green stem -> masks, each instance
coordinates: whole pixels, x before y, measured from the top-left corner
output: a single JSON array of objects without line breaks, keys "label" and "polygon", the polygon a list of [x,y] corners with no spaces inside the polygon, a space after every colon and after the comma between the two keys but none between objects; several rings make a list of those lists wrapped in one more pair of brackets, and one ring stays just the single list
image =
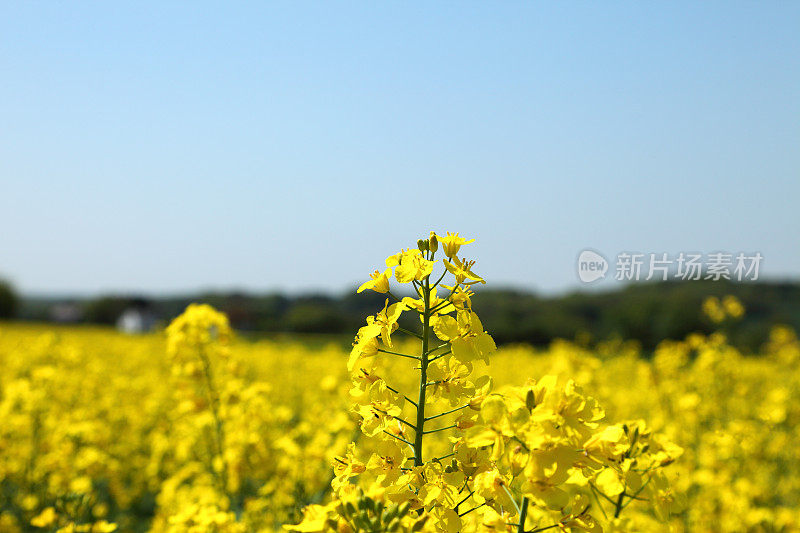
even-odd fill
[{"label": "green stem", "polygon": [[223,423],[219,411],[219,395],[214,384],[212,372],[211,361],[202,346],[198,350],[198,355],[203,367],[204,375],[206,382],[206,388],[210,407],[215,426],[216,446],[216,452],[222,462],[221,482],[222,486],[222,492],[227,495],[231,499],[231,503],[235,503],[228,493],[228,464],[225,456],[226,438]]},{"label": "green stem", "polygon": [[526,451],[530,452],[530,450],[529,448],[524,441],[523,441],[518,437],[515,435],[511,437],[513,438],[512,439],[522,446]]},{"label": "green stem", "polygon": [[615,507],[614,518],[618,518],[623,508],[623,499],[625,495],[623,491],[619,496],[615,504]]},{"label": "green stem", "polygon": [[416,337],[416,338],[421,340],[422,336],[419,334],[401,327],[398,327],[397,331],[399,331],[412,336]]},{"label": "green stem", "polygon": [[404,397],[404,399],[416,407],[417,403],[415,402],[407,396],[401,393],[396,389],[386,384],[386,388],[391,391]]},{"label": "green stem", "polygon": [[458,514],[459,517],[462,517],[486,505],[486,502],[483,503],[472,508],[468,510]]},{"label": "green stem", "polygon": [[529,533],[537,533],[541,532],[558,527],[559,527],[560,523],[557,523],[552,525],[540,528],[535,529],[528,532]]},{"label": "green stem", "polygon": [[466,502],[474,493],[474,491],[470,491],[468,495],[462,499],[459,503],[456,504],[455,509],[457,513],[458,511],[459,506]]},{"label": "green stem", "polygon": [[598,497],[597,492],[593,484],[589,483],[592,495],[594,496],[595,500],[603,515],[606,520],[607,518],[607,514],[599,498]]},{"label": "green stem", "polygon": [[393,418],[399,422],[409,427],[413,430],[416,430],[416,426],[407,421],[400,417],[392,415]]},{"label": "green stem", "polygon": [[419,392],[417,404],[417,414],[415,438],[413,447],[414,449],[414,460],[415,466],[419,466],[423,465],[423,443],[425,416],[425,409],[427,378],[429,342],[430,318],[431,314],[430,307],[430,280],[428,275],[424,281],[422,296],[424,305],[422,343],[422,353],[420,359],[420,371]]},{"label": "green stem", "polygon": [[513,494],[511,493],[505,483],[501,483],[501,487],[503,488],[513,505],[518,515],[522,516],[522,511],[516,501]]},{"label": "green stem", "polygon": [[525,496],[522,501],[521,506],[519,517],[519,521],[517,529],[517,533],[524,533],[525,529],[525,524],[528,510],[529,500],[527,496]]},{"label": "green stem", "polygon": [[645,489],[652,479],[653,478],[649,478],[647,482],[642,485],[642,487],[631,496],[629,496],[630,498],[631,499],[622,506],[622,510],[624,510],[629,504],[635,500],[637,500],[637,496]]},{"label": "green stem", "polygon": [[449,426],[441,428],[430,430],[425,431],[421,432],[424,434],[429,434],[447,430],[452,429],[457,427],[457,423]]},{"label": "green stem", "polygon": [[397,356],[417,360],[421,359],[419,357],[401,353],[387,350],[380,348],[377,351],[379,352]]},{"label": "green stem", "polygon": [[460,407],[443,412],[433,416],[428,417],[424,420],[428,421],[433,420],[446,415],[456,412],[465,408],[469,407],[469,403]]},{"label": "green stem", "polygon": [[450,291],[446,298],[435,307],[431,312],[435,312],[449,305],[453,303],[450,299],[453,295],[458,289],[460,285],[460,283],[454,281],[454,286]]},{"label": "green stem", "polygon": [[429,362],[433,362],[451,353],[451,350],[447,350],[447,351],[436,356],[430,359]]},{"label": "green stem", "polygon": [[452,303],[449,299],[445,299],[430,311],[433,313],[437,312],[452,304]]},{"label": "green stem", "polygon": [[414,444],[403,438],[393,434],[388,431],[384,430],[383,432],[388,435],[408,445],[413,447],[415,445]]},{"label": "green stem", "polygon": [[604,493],[597,487],[593,484],[594,483],[589,482],[590,487],[594,490],[607,501],[611,503],[612,505],[616,505],[616,502]]},{"label": "green stem", "polygon": [[444,271],[436,282],[434,283],[433,288],[437,287],[439,284],[444,278],[448,271],[445,269]]}]

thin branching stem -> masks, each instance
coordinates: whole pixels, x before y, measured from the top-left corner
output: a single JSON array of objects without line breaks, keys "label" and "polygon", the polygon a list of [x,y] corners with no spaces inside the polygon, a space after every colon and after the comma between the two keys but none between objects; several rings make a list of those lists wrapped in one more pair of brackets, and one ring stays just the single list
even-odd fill
[{"label": "thin branching stem", "polygon": [[529,447],[527,446],[525,442],[515,435],[511,437],[514,440],[523,447],[526,451],[530,451]]},{"label": "thin branching stem", "polygon": [[457,424],[452,424],[452,425],[445,427],[431,430],[427,430],[422,432],[424,434],[429,434],[443,431],[455,428],[457,427]]},{"label": "thin branching stem", "polygon": [[451,350],[447,350],[447,351],[434,357],[429,360],[429,362],[433,362],[451,353]]},{"label": "thin branching stem", "polygon": [[597,502],[598,506],[603,514],[604,518],[608,519],[608,517],[605,510],[598,497],[597,492],[594,486],[590,483],[589,485],[593,496],[594,496],[596,502]]},{"label": "thin branching stem", "polygon": [[416,427],[413,424],[398,416],[389,414],[387,411],[375,407],[372,408],[384,415],[389,416],[398,421],[406,425],[416,431]]},{"label": "thin branching stem", "polygon": [[391,351],[380,348],[379,347],[378,352],[389,354],[402,357],[412,359],[419,361],[421,357]]},{"label": "thin branching stem", "polygon": [[521,515],[521,510],[515,499],[514,495],[510,492],[505,483],[500,484],[508,496],[514,507],[518,515]]},{"label": "thin branching stem", "polygon": [[600,490],[597,486],[590,482],[589,483],[590,487],[599,495],[609,502],[614,505],[616,505],[616,502]]},{"label": "thin branching stem", "polygon": [[642,487],[631,496],[629,496],[630,500],[623,505],[622,509],[624,510],[624,508],[628,506],[631,502],[635,500],[640,500],[636,497],[645,489],[652,479],[652,477],[647,480],[648,481],[643,484]]},{"label": "thin branching stem", "polygon": [[388,431],[384,430],[383,432],[408,445],[414,447],[413,443]]},{"label": "thin branching stem", "polygon": [[443,343],[438,346],[435,347],[430,350],[429,355],[442,348],[446,347],[450,345],[449,341]]},{"label": "thin branching stem", "polygon": [[391,391],[397,394],[402,394],[405,400],[407,401],[416,407],[417,403],[413,400],[411,399],[407,396],[401,393],[396,389],[386,384],[386,388]]},{"label": "thin branching stem", "polygon": [[472,508],[468,510],[458,514],[459,517],[462,517],[486,505],[485,501],[484,503],[483,503]]},{"label": "thin branching stem", "polygon": [[422,287],[422,284],[416,281],[412,280],[412,285],[415,291],[420,298],[422,298],[422,293],[418,287]]},{"label": "thin branching stem", "polygon": [[416,337],[416,338],[421,340],[422,336],[419,334],[401,327],[398,327],[397,331]]},{"label": "thin branching stem", "polygon": [[458,510],[459,506],[466,502],[474,493],[474,491],[470,491],[468,495],[461,500],[455,507],[456,513]]},{"label": "thin branching stem", "polygon": [[445,308],[449,305],[453,305],[453,303],[448,299],[446,299],[441,302],[431,309],[431,313],[436,313]]},{"label": "thin branching stem", "polygon": [[398,421],[416,431],[416,426],[400,417],[396,416],[393,415],[393,418]]},{"label": "thin branching stem", "polygon": [[624,490],[619,496],[615,504],[614,518],[618,518],[623,508],[623,503],[625,494]]},{"label": "thin branching stem", "polygon": [[433,285],[431,288],[436,288],[439,284],[444,278],[448,271],[445,269],[439,278]]},{"label": "thin branching stem", "polygon": [[551,529],[561,526],[559,525],[561,524],[557,523],[552,525],[540,528],[536,528],[525,533],[537,533]]},{"label": "thin branching stem", "polygon": [[461,406],[438,414],[433,416],[427,417],[426,416],[425,421],[429,421],[448,415],[461,410],[465,408],[469,407],[469,403]]},{"label": "thin branching stem", "polygon": [[456,282],[455,284],[446,298],[444,298],[442,302],[435,307],[431,312],[436,312],[445,307],[454,303],[450,299],[453,295],[459,288],[461,284]]}]

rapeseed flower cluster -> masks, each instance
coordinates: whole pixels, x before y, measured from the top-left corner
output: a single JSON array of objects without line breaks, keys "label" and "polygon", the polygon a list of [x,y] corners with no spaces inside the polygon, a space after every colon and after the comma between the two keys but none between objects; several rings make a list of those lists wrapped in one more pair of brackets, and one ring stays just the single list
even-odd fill
[{"label": "rapeseed flower cluster", "polygon": [[[561,383],[554,375],[530,380],[523,386],[494,390],[486,369],[497,347],[472,307],[473,287],[486,281],[474,271],[475,262],[458,256],[462,246],[472,243],[456,234],[438,235],[432,232],[428,238],[386,259],[386,270],[377,270],[358,292],[369,289],[388,295],[384,306],[358,331],[347,363],[353,383],[350,394],[365,442],[351,445],[344,456],[335,458],[332,502],[307,508],[304,521],[288,529],[305,532],[421,530],[454,533],[460,531],[543,531],[555,528],[578,531],[633,530],[620,516],[630,503],[650,502],[655,517],[666,522],[681,506],[682,497],[671,490],[662,470],[682,454],[681,447],[653,434],[643,421],[605,426],[605,411],[572,380]],[[417,394],[404,389],[384,363],[388,359],[405,361],[404,373],[416,376]],[[375,506],[400,506],[409,511],[387,523],[371,510]],[[396,339],[401,335],[419,342],[419,350],[413,353]],[[410,285],[415,296],[399,297],[393,283]],[[443,251],[441,274],[436,274],[438,249]],[[405,328],[400,325],[405,313],[411,316]]]}]

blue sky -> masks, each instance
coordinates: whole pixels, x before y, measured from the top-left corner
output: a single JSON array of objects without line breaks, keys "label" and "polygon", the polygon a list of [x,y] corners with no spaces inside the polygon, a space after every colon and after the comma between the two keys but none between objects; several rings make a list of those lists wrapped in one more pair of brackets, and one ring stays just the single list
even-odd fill
[{"label": "blue sky", "polygon": [[759,251],[764,255],[763,276],[794,279],[800,271],[800,214],[800,4],[785,2],[556,3],[510,2],[368,3],[44,2],[31,1],[0,4],[0,272],[25,292],[95,293],[112,290],[174,293],[202,288],[305,291],[345,291],[382,263],[383,258],[433,229],[456,231],[478,239],[469,254],[479,260],[476,269],[492,283],[556,292],[578,287],[574,260],[584,247],[604,252]]}]

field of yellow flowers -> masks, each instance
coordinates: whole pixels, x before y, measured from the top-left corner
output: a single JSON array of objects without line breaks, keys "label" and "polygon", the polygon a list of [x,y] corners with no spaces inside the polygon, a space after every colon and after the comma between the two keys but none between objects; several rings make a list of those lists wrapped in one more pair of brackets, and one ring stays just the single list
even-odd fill
[{"label": "field of yellow flowers", "polygon": [[[438,247],[434,236],[415,251],[400,252],[362,288],[388,293],[391,274],[414,287],[420,299],[403,298],[379,311],[358,334],[352,352],[336,344],[313,348],[299,341],[243,341],[230,330],[225,316],[206,306],[192,306],[164,332],[130,337],[108,329],[0,323],[0,532],[32,531],[237,532],[293,530],[312,531],[800,531],[800,344],[793,331],[778,326],[760,354],[741,354],[720,333],[664,342],[646,359],[628,342],[611,342],[591,347],[560,340],[544,351],[525,346],[495,347],[469,304],[477,277],[442,236],[447,272],[455,277],[444,299],[428,269]],[[420,334],[397,325],[402,312],[420,315]],[[711,302],[706,312],[737,312],[734,303]]]}]

